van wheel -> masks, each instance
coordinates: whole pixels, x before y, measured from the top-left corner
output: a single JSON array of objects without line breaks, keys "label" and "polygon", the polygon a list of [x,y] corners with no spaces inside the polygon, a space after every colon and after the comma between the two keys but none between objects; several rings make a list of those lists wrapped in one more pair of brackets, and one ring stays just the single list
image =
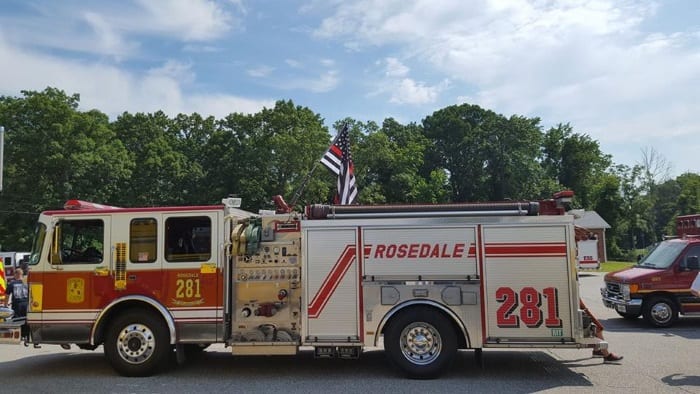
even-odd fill
[{"label": "van wheel", "polygon": [[104,345],[104,351],[107,358],[114,369],[123,376],[149,376],[156,372],[160,366],[165,365],[171,349],[168,332],[165,323],[160,317],[142,310],[130,310],[117,317],[112,323],[108,331]]},{"label": "van wheel", "polygon": [[384,344],[390,361],[410,378],[425,379],[437,378],[449,365],[457,352],[457,344],[456,335],[450,320],[436,310],[428,307],[421,307],[404,311],[394,318],[386,330]]},{"label": "van wheel", "polygon": [[678,319],[678,310],[674,302],[670,299],[666,297],[654,297],[644,302],[643,313],[644,319],[650,324],[656,327],[662,328],[665,327],[669,327]]}]

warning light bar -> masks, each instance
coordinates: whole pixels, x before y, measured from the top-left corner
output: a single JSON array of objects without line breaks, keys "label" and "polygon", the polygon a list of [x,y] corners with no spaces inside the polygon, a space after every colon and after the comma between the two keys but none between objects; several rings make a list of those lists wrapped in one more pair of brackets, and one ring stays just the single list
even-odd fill
[{"label": "warning light bar", "polygon": [[75,199],[67,200],[64,206],[64,210],[92,210],[113,209],[119,209],[120,207],[111,206],[84,201]]}]

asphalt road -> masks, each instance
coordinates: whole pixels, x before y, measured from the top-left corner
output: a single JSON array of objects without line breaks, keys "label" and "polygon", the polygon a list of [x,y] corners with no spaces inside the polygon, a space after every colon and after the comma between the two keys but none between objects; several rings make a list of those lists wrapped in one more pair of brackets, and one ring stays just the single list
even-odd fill
[{"label": "asphalt road", "polygon": [[484,350],[484,367],[478,367],[470,350],[461,352],[451,369],[440,379],[428,381],[405,380],[393,370],[380,350],[367,351],[357,360],[315,360],[309,350],[296,356],[234,357],[222,346],[213,346],[200,356],[159,375],[147,378],[126,378],[117,375],[108,364],[100,348],[93,352],[74,349],[66,351],[57,346],[44,345],[40,350],[22,346],[0,345],[0,392],[15,393],[211,393],[219,392],[310,393],[322,392],[377,393],[489,392],[512,393],[546,392],[551,393],[700,393],[700,317],[682,318],[674,327],[667,329],[652,329],[641,319],[629,321],[617,317],[614,311],[603,308],[599,296],[602,274],[582,274],[581,279],[582,296],[589,307],[606,326],[606,335],[612,350],[625,356],[618,365],[605,364],[598,358],[590,358],[590,350]]}]

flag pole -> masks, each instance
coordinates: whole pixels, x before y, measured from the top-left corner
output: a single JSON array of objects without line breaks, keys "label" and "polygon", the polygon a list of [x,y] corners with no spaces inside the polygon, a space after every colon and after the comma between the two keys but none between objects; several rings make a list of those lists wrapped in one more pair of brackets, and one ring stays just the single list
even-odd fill
[{"label": "flag pole", "polygon": [[302,183],[298,189],[296,190],[290,203],[290,209],[293,209],[295,207],[296,203],[301,196],[309,181],[316,168],[317,168],[319,163],[317,162],[316,162],[312,169],[308,172]]},{"label": "flag pole", "polygon": [[[294,208],[298,200],[301,196],[309,181],[313,173],[314,173],[320,162],[320,160],[316,160],[314,165],[310,171],[308,172],[299,188],[295,192],[291,201],[289,205],[291,210]],[[337,131],[336,135],[331,142],[331,147],[335,143],[339,135]],[[321,160],[325,156],[325,152],[321,156]]]}]

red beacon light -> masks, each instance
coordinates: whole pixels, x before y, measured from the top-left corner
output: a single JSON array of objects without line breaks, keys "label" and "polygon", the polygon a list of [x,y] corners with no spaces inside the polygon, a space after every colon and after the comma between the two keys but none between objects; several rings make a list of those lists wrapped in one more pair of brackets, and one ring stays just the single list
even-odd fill
[{"label": "red beacon light", "polygon": [[119,209],[119,207],[112,206],[99,204],[80,200],[75,199],[67,200],[64,206],[64,210],[94,210],[115,209]]}]

